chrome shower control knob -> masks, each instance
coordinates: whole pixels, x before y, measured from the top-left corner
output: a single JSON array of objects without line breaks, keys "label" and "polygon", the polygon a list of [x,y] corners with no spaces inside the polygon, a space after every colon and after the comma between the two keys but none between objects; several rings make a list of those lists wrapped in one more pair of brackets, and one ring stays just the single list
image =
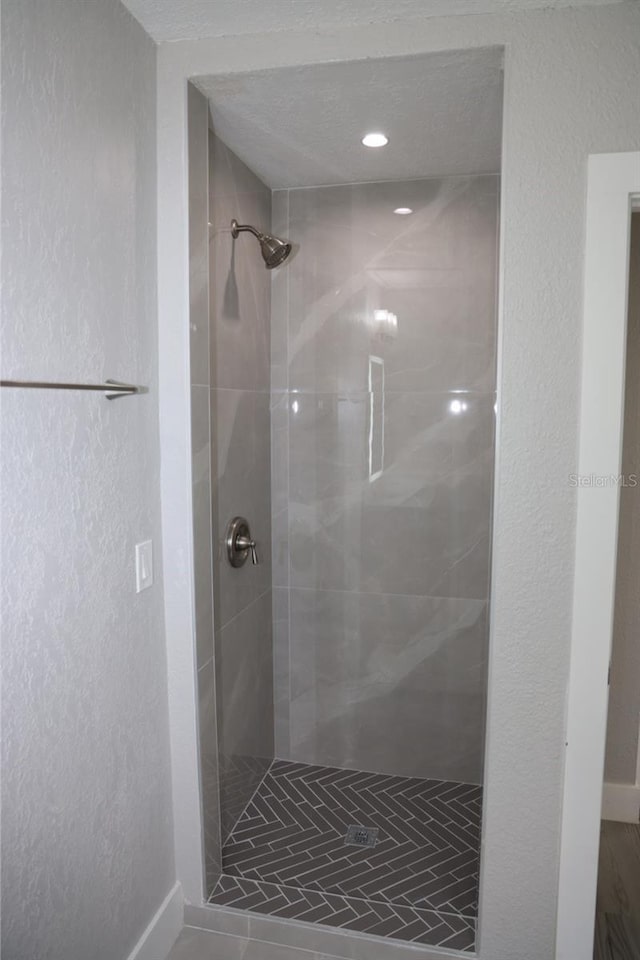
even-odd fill
[{"label": "chrome shower control knob", "polygon": [[230,564],[234,567],[242,567],[247,560],[250,552],[253,565],[258,565],[257,542],[252,538],[247,520],[242,517],[234,517],[228,525],[225,540],[227,555]]}]

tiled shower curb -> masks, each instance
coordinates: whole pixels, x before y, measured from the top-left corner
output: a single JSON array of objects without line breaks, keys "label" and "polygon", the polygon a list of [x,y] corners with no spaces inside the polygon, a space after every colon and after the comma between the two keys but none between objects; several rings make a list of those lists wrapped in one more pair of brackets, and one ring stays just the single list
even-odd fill
[{"label": "tiled shower curb", "polygon": [[472,952],[426,946],[322,925],[261,915],[248,911],[206,903],[201,905],[185,904],[184,915],[185,925],[223,934],[319,953],[342,960],[449,960],[453,957],[470,959],[477,955]]}]

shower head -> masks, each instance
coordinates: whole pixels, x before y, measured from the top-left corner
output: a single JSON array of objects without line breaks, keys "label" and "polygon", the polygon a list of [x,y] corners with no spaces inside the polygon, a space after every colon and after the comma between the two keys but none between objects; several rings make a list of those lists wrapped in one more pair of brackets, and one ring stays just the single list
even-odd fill
[{"label": "shower head", "polygon": [[234,239],[242,232],[250,232],[257,238],[260,244],[262,256],[267,269],[272,269],[282,264],[290,255],[292,248],[291,243],[269,234],[262,233],[252,226],[247,224],[242,226],[235,218],[231,223],[231,232]]}]

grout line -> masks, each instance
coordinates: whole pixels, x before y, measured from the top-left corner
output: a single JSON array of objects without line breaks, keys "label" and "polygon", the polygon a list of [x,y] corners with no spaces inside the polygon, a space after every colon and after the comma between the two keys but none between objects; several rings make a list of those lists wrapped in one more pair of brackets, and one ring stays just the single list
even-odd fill
[{"label": "grout line", "polygon": [[245,613],[269,593],[273,589],[270,583],[263,591],[240,610],[231,618],[217,628],[214,632],[219,635],[239,617]]},{"label": "grout line", "polygon": [[274,187],[272,192],[292,192],[322,189],[333,189],[341,187],[352,189],[361,186],[368,186],[378,184],[394,184],[401,185],[415,183],[421,183],[425,181],[460,180],[500,179],[502,174],[500,170],[479,173],[473,172],[450,175],[437,175],[425,177],[413,177],[409,179],[396,179],[344,181],[302,186]]},{"label": "grout line", "polygon": [[[427,593],[421,594],[407,594],[370,590],[344,590],[336,588],[327,588],[312,586],[302,586],[294,585],[287,588],[291,591],[313,592],[317,594],[326,593],[351,594],[355,596],[368,596],[414,598],[420,600],[459,601],[469,601],[480,604],[488,604],[489,600],[489,596],[481,597],[474,597],[454,595],[444,595]],[[279,586],[278,589],[286,589],[285,587]]]},{"label": "grout line", "polygon": [[199,668],[198,666],[197,672],[198,674],[206,668],[213,662],[214,658],[213,653],[212,656],[207,659],[205,663],[203,663]]},{"label": "grout line", "polygon": [[[221,860],[224,864],[224,846],[229,843],[237,826],[249,805],[253,800],[261,786],[265,778],[270,771],[274,761],[272,759],[267,768],[261,777],[259,782],[253,791],[241,812],[236,819],[234,824],[221,847]],[[224,866],[221,873],[224,874]]]},{"label": "grout line", "polygon": [[303,765],[311,769],[323,769],[329,771],[347,771],[351,773],[358,773],[367,776],[380,776],[392,779],[410,780],[415,782],[426,783],[455,784],[478,788],[483,792],[483,782],[476,783],[466,780],[452,780],[439,778],[410,776],[397,774],[391,774],[383,771],[356,769],[352,767],[334,767],[321,764],[311,764],[301,760],[292,760],[284,758],[275,758],[271,766],[276,762],[288,764]]},{"label": "grout line", "polygon": [[[291,529],[290,517],[291,495],[291,479],[290,406],[287,402],[286,409],[287,474],[286,483],[286,508],[287,556],[286,571],[287,593],[286,601],[287,605],[287,687],[288,691],[287,712],[287,739],[286,748],[287,756],[291,755],[292,730],[291,721],[292,687],[291,628],[291,547],[290,543]],[[289,394],[291,370],[289,324],[290,318],[290,270],[286,276],[286,374],[287,391]],[[286,223],[288,236],[291,223],[290,210],[291,195],[287,190],[286,201]]]},{"label": "grout line", "polygon": [[[275,388],[270,391],[272,396],[329,397],[366,398],[371,391],[364,384],[358,387],[335,388],[331,389],[306,387],[291,387]],[[397,388],[386,386],[383,392],[388,395],[400,396],[407,395],[415,395],[433,398],[438,397],[463,396],[480,399],[495,398],[497,391],[492,389],[456,388],[448,390],[438,390]],[[211,388],[223,391],[268,393],[264,390],[252,390],[244,388]]]}]

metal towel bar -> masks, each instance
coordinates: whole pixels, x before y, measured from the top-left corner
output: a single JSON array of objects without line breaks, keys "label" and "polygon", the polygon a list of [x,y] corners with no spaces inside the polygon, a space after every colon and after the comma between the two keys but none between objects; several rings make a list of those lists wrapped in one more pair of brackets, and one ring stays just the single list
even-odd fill
[{"label": "metal towel bar", "polygon": [[123,396],[146,393],[148,388],[112,380],[99,384],[71,383],[21,380],[4,380],[0,381],[0,387],[36,389],[74,390],[100,392],[104,392],[107,399],[111,400]]}]

